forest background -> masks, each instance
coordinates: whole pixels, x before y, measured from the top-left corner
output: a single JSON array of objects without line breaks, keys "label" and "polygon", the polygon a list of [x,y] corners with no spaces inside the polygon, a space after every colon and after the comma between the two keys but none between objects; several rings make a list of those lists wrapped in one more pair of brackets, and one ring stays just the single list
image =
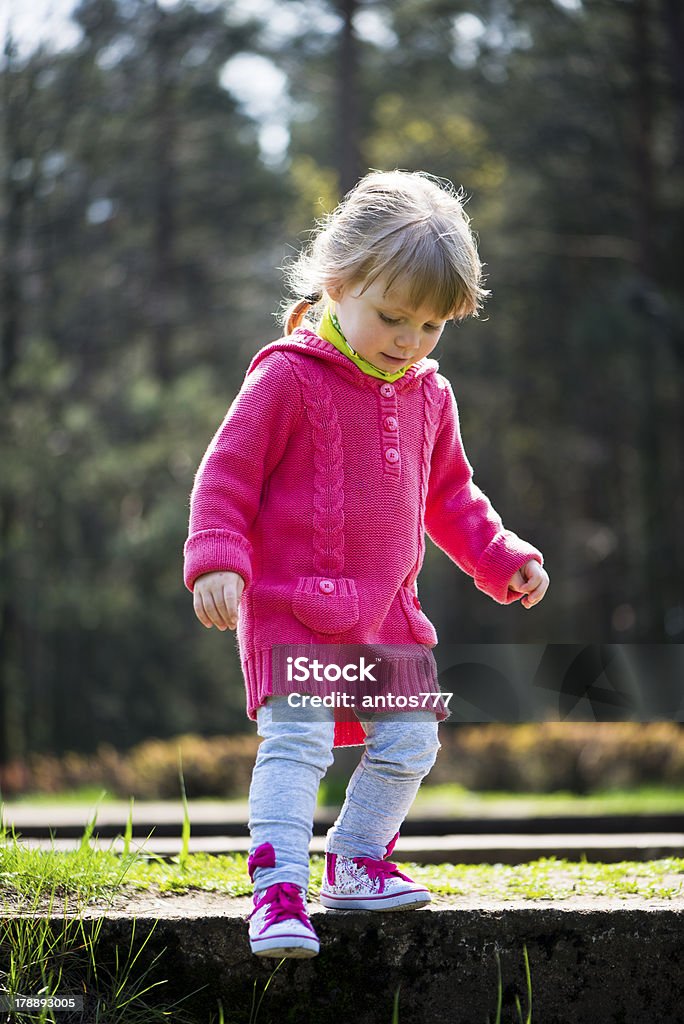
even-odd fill
[{"label": "forest background", "polygon": [[103,740],[123,749],[147,737],[194,731],[209,736],[249,730],[234,635],[205,631],[197,621],[182,581],[182,554],[194,471],[257,349],[279,334],[274,316],[284,298],[279,267],[304,242],[308,228],[369,168],[424,169],[464,187],[492,295],[481,318],[448,329],[435,352],[458,397],[465,444],[479,483],[511,529],[543,550],[553,587],[535,611],[492,603],[431,543],[420,580],[421,601],[444,643],[678,644],[684,643],[683,268],[684,258],[684,10],[678,0],[232,0],[82,0],[73,10],[74,41],[64,48],[42,43],[25,51],[6,33],[0,82],[0,763],[35,752],[91,751]]}]

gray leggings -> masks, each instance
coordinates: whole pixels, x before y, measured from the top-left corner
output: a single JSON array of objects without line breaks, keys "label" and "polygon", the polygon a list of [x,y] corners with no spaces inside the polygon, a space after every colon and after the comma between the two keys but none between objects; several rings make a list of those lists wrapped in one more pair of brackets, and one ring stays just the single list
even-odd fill
[{"label": "gray leggings", "polygon": [[[277,882],[292,882],[307,890],[309,879],[309,845],[313,832],[313,819],[320,781],[333,761],[334,720],[329,709],[317,709],[306,715],[299,710],[295,720],[279,721],[287,697],[270,697],[257,713],[258,733],[262,738],[253,772],[249,796],[250,853],[266,841],[273,845],[276,856],[275,868],[255,868],[255,889],[263,889]],[[392,838],[398,832],[422,782],[434,764],[440,747],[436,715],[431,710],[358,715],[366,730],[365,749],[347,787],[345,802],[335,823],[327,833],[327,852],[382,859]],[[281,703],[273,722],[273,707]]]}]

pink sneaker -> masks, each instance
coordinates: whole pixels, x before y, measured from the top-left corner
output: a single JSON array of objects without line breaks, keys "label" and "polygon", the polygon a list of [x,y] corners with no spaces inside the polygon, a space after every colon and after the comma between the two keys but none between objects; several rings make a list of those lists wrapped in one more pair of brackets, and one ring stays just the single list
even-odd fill
[{"label": "pink sneaker", "polygon": [[[251,951],[256,955],[270,957],[310,958],[318,954],[320,947],[319,939],[308,917],[305,901],[306,891],[295,883],[276,883],[254,893],[253,901],[254,908],[245,920],[249,921],[249,935]],[[249,876],[254,879],[254,868],[258,866],[275,867],[275,853],[271,843],[264,843],[255,850],[248,860]]]},{"label": "pink sneaker", "polygon": [[[377,860],[365,857],[349,857],[332,853],[326,853],[326,868],[320,894],[320,903],[328,909],[402,910],[419,909],[432,901],[428,890],[399,871],[396,864],[389,862],[385,859]],[[391,853],[398,837],[398,832],[386,849],[386,858]]]},{"label": "pink sneaker", "polygon": [[294,883],[277,883],[254,894],[254,910],[248,915],[250,946],[253,953],[258,956],[275,957],[309,958],[317,955],[320,947],[319,939],[308,917],[304,901],[305,891]]}]

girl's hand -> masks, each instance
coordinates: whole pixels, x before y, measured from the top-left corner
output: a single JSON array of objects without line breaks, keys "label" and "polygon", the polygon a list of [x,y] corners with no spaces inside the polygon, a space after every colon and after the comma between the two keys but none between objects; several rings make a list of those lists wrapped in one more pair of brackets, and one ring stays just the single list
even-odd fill
[{"label": "girl's hand", "polygon": [[233,630],[237,625],[238,608],[245,584],[243,578],[237,573],[230,571],[222,571],[203,574],[195,581],[193,589],[193,603],[196,616],[207,629],[215,625],[221,632],[227,628]]},{"label": "girl's hand", "polygon": [[549,585],[549,577],[545,570],[536,559],[531,559],[511,578],[508,584],[509,589],[527,594],[521,602],[524,607],[529,609],[542,600]]}]

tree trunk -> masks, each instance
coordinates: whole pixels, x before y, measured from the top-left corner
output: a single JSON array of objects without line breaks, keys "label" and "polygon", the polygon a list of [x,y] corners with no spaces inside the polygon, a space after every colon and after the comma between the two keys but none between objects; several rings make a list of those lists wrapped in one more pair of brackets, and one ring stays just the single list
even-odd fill
[{"label": "tree trunk", "polygon": [[675,167],[680,168],[684,165],[684,11],[680,0],[662,0],[662,15],[666,37],[668,42],[669,61],[672,85],[672,95],[676,110],[677,131],[673,162]]},{"label": "tree trunk", "polygon": [[639,370],[642,399],[642,423],[640,435],[641,482],[643,515],[642,564],[643,603],[640,637],[653,642],[662,639],[666,584],[669,573],[667,549],[668,520],[663,499],[662,451],[660,434],[662,415],[658,393],[659,367],[662,363],[661,350],[666,341],[666,324],[657,316],[656,251],[655,243],[657,202],[655,164],[653,154],[654,89],[652,73],[653,56],[651,0],[636,0],[631,7],[633,42],[633,77],[635,85],[635,129],[634,156],[635,184],[634,193],[639,275],[637,305],[643,327],[639,343]]},{"label": "tree trunk", "polygon": [[[19,360],[22,312],[19,257],[24,230],[25,212],[33,184],[33,171],[29,180],[16,178],[12,171],[30,154],[24,149],[23,126],[30,122],[27,100],[31,90],[30,72],[17,70],[14,60],[16,53],[12,39],[8,34],[4,47],[5,64],[2,73],[2,132],[5,160],[2,184],[5,211],[2,244],[3,255],[0,294],[2,317],[0,328],[0,427],[7,442],[11,443],[9,415],[15,374]],[[14,569],[13,538],[20,514],[15,495],[2,489],[0,498],[0,764],[25,753],[23,688],[20,676],[20,642],[19,617],[16,602],[16,577]]]},{"label": "tree trunk", "polygon": [[153,142],[154,146],[154,208],[151,328],[153,339],[154,363],[158,379],[168,381],[173,375],[174,310],[176,289],[174,254],[175,244],[174,201],[174,152],[177,127],[175,112],[173,78],[174,74],[173,57],[167,34],[166,13],[155,4],[156,19],[151,43],[155,64],[155,88]]},{"label": "tree trunk", "polygon": [[338,96],[338,120],[336,136],[338,143],[338,174],[341,193],[345,193],[354,186],[360,175],[358,100],[358,46],[353,26],[353,19],[359,7],[358,0],[339,0],[338,10],[343,19],[339,50],[339,70],[337,82]]}]

